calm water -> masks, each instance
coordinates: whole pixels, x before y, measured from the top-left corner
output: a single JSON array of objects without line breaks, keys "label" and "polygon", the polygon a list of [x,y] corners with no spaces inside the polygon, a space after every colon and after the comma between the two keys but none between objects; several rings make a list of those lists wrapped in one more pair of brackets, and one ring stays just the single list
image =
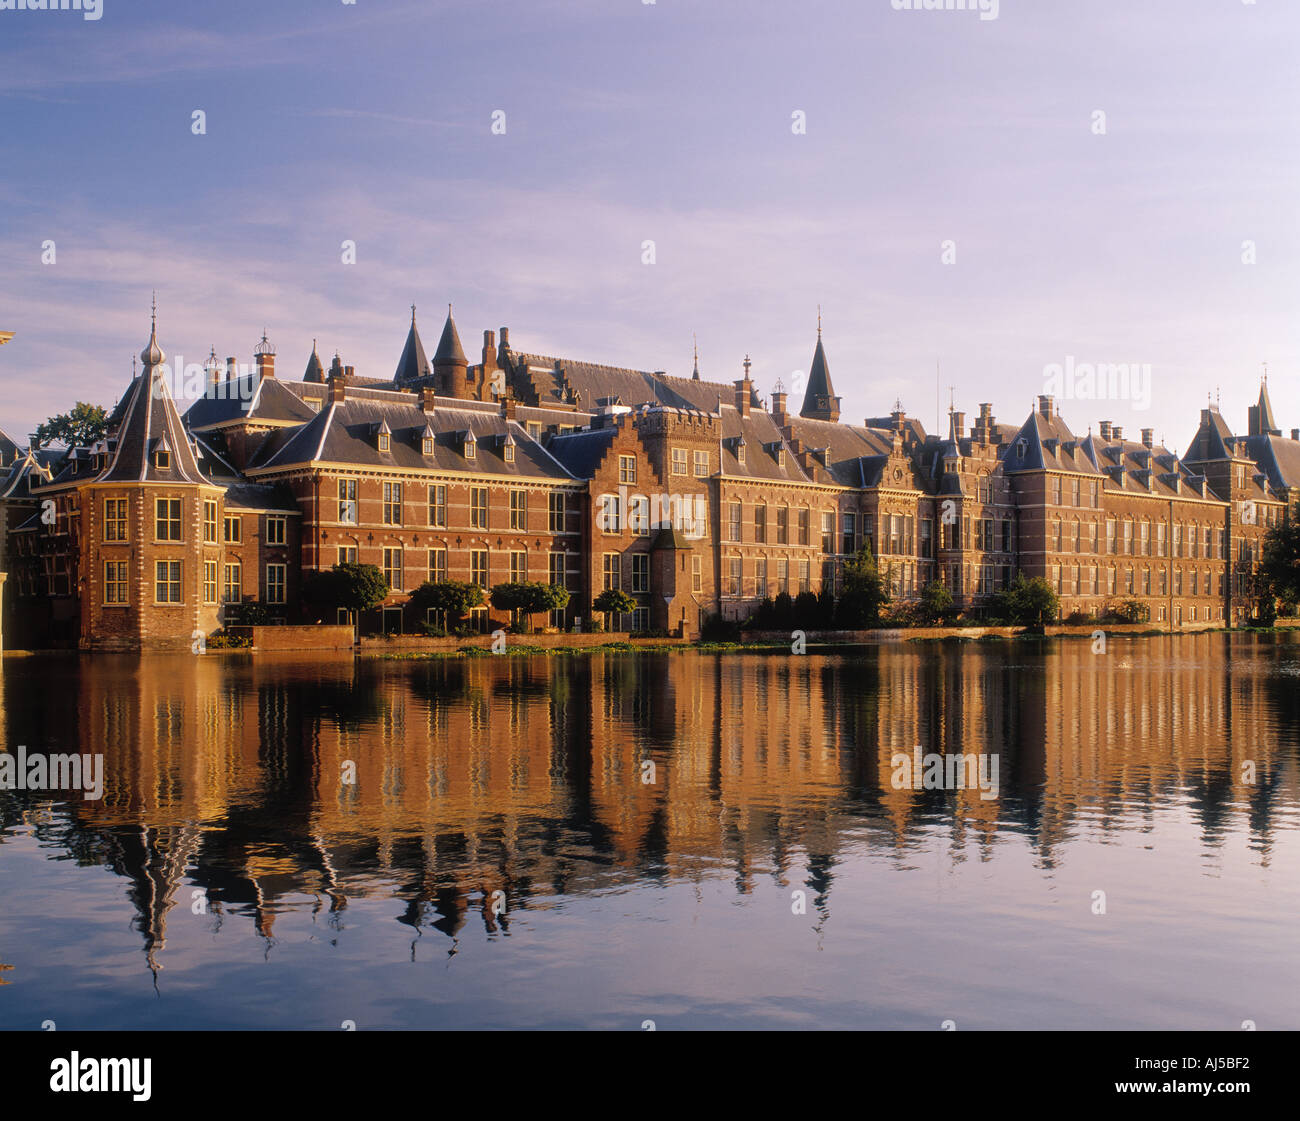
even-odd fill
[{"label": "calm water", "polygon": [[[0,792],[0,1028],[291,1027],[594,1027],[915,1028],[1189,1028],[1300,1028],[1300,973],[1295,934],[1300,908],[1300,644],[1287,638],[1207,635],[1112,642],[1099,656],[1084,642],[885,647],[834,656],[650,654],[439,660],[6,657],[0,670],[0,746],[104,753],[106,780],[102,801],[67,793]],[[998,791],[895,789],[890,756],[913,749],[997,755]]]}]

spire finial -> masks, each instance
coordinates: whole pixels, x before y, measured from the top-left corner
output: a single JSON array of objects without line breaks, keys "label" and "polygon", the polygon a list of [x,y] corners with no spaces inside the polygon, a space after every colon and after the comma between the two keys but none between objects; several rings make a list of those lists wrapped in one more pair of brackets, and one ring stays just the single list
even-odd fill
[{"label": "spire finial", "polygon": [[699,380],[698,349],[697,335],[693,331],[693,348],[694,360],[692,376],[693,380]]},{"label": "spire finial", "polygon": [[412,317],[412,326],[416,325],[415,324],[416,316],[416,304],[412,303],[411,307]]},{"label": "spire finial", "polygon": [[745,372],[745,379],[749,381],[749,376],[752,363],[748,354],[747,353],[742,364]]},{"label": "spire finial", "polygon": [[451,318],[452,314],[452,305],[450,301],[448,304],[448,317]]},{"label": "spire finial", "polygon": [[156,290],[153,290],[151,308],[151,327],[152,331],[156,332]]},{"label": "spire finial", "polygon": [[1268,366],[1267,362],[1262,362],[1263,372],[1263,381],[1265,385],[1267,385],[1268,379]]},{"label": "spire finial", "polygon": [[818,337],[820,340],[822,333],[822,318],[821,305],[818,303],[818,325],[817,327]]}]

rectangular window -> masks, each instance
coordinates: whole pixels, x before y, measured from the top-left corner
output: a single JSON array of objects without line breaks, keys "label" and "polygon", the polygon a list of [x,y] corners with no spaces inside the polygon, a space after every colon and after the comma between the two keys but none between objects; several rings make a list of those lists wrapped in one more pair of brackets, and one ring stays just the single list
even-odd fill
[{"label": "rectangular window", "polygon": [[806,508],[799,508],[797,512],[798,536],[798,544],[806,546],[810,544],[810,511]]},{"label": "rectangular window", "polygon": [[754,506],[755,543],[767,543],[767,504],[759,502]]},{"label": "rectangular window", "polygon": [[283,564],[274,563],[266,565],[266,601],[270,604],[284,604],[286,600],[286,578],[287,566]]},{"label": "rectangular window", "polygon": [[632,566],[632,592],[637,593],[649,593],[650,556],[646,553],[636,553],[631,556]]},{"label": "rectangular window", "polygon": [[[857,515],[850,512],[842,515],[841,521],[842,534],[841,555],[853,555],[856,551]],[[923,544],[929,539],[929,522],[923,522],[921,535]],[[928,552],[922,554],[929,556]]]},{"label": "rectangular window", "polygon": [[743,570],[742,557],[730,557],[728,563],[727,595],[736,596],[741,595],[741,586]]},{"label": "rectangular window", "polygon": [[338,522],[348,524],[358,524],[357,479],[343,479],[338,481]]},{"label": "rectangular window", "polygon": [[207,544],[216,544],[218,540],[218,504],[216,500],[206,499],[203,503],[203,542]]},{"label": "rectangular window", "polygon": [[789,511],[787,506],[779,506],[777,512],[777,533],[776,544],[788,544],[788,537]]},{"label": "rectangular window", "polygon": [[434,583],[447,582],[447,549],[429,549],[428,555],[429,582]]},{"label": "rectangular window", "polygon": [[769,591],[768,584],[768,563],[766,557],[758,557],[755,562],[755,594],[761,597],[767,597]]},{"label": "rectangular window", "polygon": [[111,561],[105,563],[105,583],[104,604],[109,605],[123,605],[128,603],[128,561]]},{"label": "rectangular window", "polygon": [[156,561],[155,566],[155,602],[159,604],[181,604],[181,561]]},{"label": "rectangular window", "polygon": [[429,523],[431,527],[445,528],[447,524],[447,489],[445,485],[430,485],[429,490]]},{"label": "rectangular window", "polygon": [[710,474],[709,451],[694,451],[694,475],[697,477],[706,477]]},{"label": "rectangular window", "polygon": [[267,517],[266,524],[266,545],[284,545],[286,541],[286,517]]},{"label": "rectangular window", "polygon": [[128,498],[111,498],[105,500],[105,526],[104,541],[109,542],[126,542],[127,536]]},{"label": "rectangular window", "polygon": [[743,515],[743,505],[739,502],[731,502],[728,506],[728,517],[727,540],[731,542],[741,542],[741,530]]},{"label": "rectangular window", "polygon": [[357,563],[358,550],[356,546],[340,546],[337,550],[337,564],[353,564]]},{"label": "rectangular window", "polygon": [[777,560],[776,585],[777,594],[784,592],[789,593],[789,561],[783,557]]},{"label": "rectangular window", "polygon": [[642,632],[649,629],[649,609],[644,607],[639,607],[634,609],[631,615],[632,622],[631,629],[635,632]]},{"label": "rectangular window", "polygon": [[401,547],[383,547],[383,573],[390,590],[397,592],[403,590],[403,559]]},{"label": "rectangular window", "polygon": [[1113,555],[1116,551],[1116,524],[1114,519],[1108,518],[1106,521],[1106,552]]},{"label": "rectangular window", "polygon": [[810,579],[810,561],[806,559],[799,560],[799,589],[800,593],[808,592],[811,590]]},{"label": "rectangular window", "polygon": [[552,491],[548,497],[548,521],[549,531],[553,533],[562,533],[565,529],[565,493],[561,491]]},{"label": "rectangular window", "polygon": [[471,528],[488,529],[488,489],[484,487],[471,487]]},{"label": "rectangular window", "polygon": [[242,518],[237,515],[227,515],[224,519],[224,541],[229,544],[238,544],[242,542]]},{"label": "rectangular window", "polygon": [[227,562],[224,566],[222,599],[223,603],[237,603],[242,601],[242,565],[238,562]]},{"label": "rectangular window", "polygon": [[1124,555],[1133,555],[1133,524],[1131,520],[1126,519],[1123,525],[1123,550]]},{"label": "rectangular window", "polygon": [[692,556],[692,590],[696,593],[702,592],[702,559],[698,556]]},{"label": "rectangular window", "polygon": [[626,455],[620,455],[618,460],[619,470],[619,484],[633,485],[636,483],[636,460],[634,456]]},{"label": "rectangular window", "polygon": [[687,474],[687,449],[675,447],[671,449],[671,473],[674,475],[679,475],[683,476]]},{"label": "rectangular window", "polygon": [[527,555],[524,551],[514,550],[510,552],[510,583],[521,583],[527,581]]},{"label": "rectangular window", "polygon": [[383,502],[382,511],[382,524],[396,526],[402,526],[402,484],[397,482],[383,482],[382,487]]},{"label": "rectangular window", "polygon": [[471,550],[471,582],[485,589],[488,587],[488,551],[483,549]]},{"label": "rectangular window", "polygon": [[621,586],[621,555],[616,553],[605,553],[603,557],[603,590],[619,590]]},{"label": "rectangular window", "polygon": [[629,512],[632,532],[642,536],[648,536],[650,531],[650,497],[645,495],[631,495],[629,503]]},{"label": "rectangular window", "polygon": [[1053,475],[1051,484],[1052,490],[1052,503],[1057,506],[1061,505],[1062,495],[1062,482],[1061,478]]},{"label": "rectangular window", "polygon": [[509,499],[510,505],[510,529],[515,530],[527,531],[527,492],[523,490],[511,490]]},{"label": "rectangular window", "polygon": [[[165,498],[155,500],[156,521],[155,532],[155,540],[176,542],[181,540],[181,499]],[[171,602],[161,600],[158,602]]]},{"label": "rectangular window", "polygon": [[621,523],[620,500],[618,495],[610,494],[601,495],[601,503],[598,515],[599,528],[603,534],[614,534],[620,531]]},{"label": "rectangular window", "polygon": [[218,603],[219,583],[218,561],[214,560],[204,560],[203,565],[203,603],[209,605]]},{"label": "rectangular window", "polygon": [[833,554],[835,550],[835,516],[833,511],[823,511],[822,515],[821,536],[821,549],[824,554]]}]

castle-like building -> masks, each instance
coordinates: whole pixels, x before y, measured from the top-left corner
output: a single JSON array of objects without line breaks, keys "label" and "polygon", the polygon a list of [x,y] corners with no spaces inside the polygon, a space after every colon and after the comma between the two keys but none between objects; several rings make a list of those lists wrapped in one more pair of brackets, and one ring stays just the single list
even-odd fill
[{"label": "castle-like building", "polygon": [[1098,614],[1124,599],[1146,604],[1152,623],[1172,629],[1243,623],[1257,608],[1255,581],[1262,537],[1300,494],[1300,430],[1283,438],[1263,384],[1245,436],[1234,435],[1215,406],[1206,407],[1185,456],[1154,443],[1150,428],[1134,441],[1107,420],[1076,436],[1047,395],[1019,425],[1001,424],[986,403],[968,430],[964,413],[952,411],[947,435],[929,434],[898,406],[887,416],[843,424],[819,328],[804,396],[796,413],[780,387],[764,401],[748,374],[728,383],[674,376],[515,350],[507,328],[484,332],[479,362],[469,363],[450,310],[430,361],[413,317],[392,379],[362,378],[336,355],[327,372],[314,347],[300,382],[277,377],[274,348],[264,335],[247,369],[209,357],[202,393],[182,414],[155,327],[103,441],[57,453],[24,449],[0,434],[0,552],[9,571],[9,644],[58,643],[102,650],[177,650],[219,629],[252,602],[273,620],[308,621],[299,595],[303,575],[349,561],[380,566],[392,592],[362,629],[415,630],[421,622],[408,597],[424,581],[546,581],[567,587],[571,603],[548,622],[565,630],[585,622],[601,589],[620,588],[637,603],[625,626],[695,635],[708,615],[744,620],[766,596],[836,588],[844,563],[865,545],[877,556],[900,600],[914,599],[931,580],[945,583],[959,606],[970,611],[1020,573],[1048,579],[1060,595],[1062,614]]}]

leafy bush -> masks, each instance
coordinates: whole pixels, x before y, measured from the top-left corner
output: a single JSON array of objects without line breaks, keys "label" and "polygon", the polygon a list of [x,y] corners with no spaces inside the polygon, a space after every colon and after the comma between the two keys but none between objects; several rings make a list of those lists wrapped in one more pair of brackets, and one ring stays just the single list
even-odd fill
[{"label": "leafy bush", "polygon": [[740,638],[741,627],[737,621],[725,619],[719,614],[711,614],[706,616],[701,625],[701,632],[700,639],[704,642],[738,642]]}]

